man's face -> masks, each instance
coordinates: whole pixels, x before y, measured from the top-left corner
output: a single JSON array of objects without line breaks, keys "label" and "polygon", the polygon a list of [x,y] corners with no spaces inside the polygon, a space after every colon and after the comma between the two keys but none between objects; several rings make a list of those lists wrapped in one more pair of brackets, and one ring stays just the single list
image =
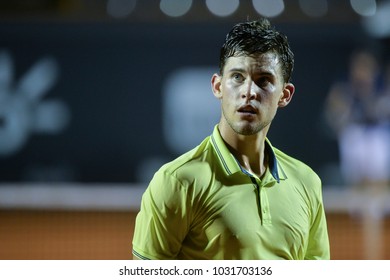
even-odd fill
[{"label": "man's face", "polygon": [[290,101],[294,92],[294,85],[284,82],[278,56],[273,51],[255,56],[238,56],[228,58],[224,67],[222,76],[215,74],[212,79],[213,92],[216,97],[221,100],[222,115],[221,122],[228,125],[235,133],[243,135],[251,135],[256,134],[265,128],[268,128],[274,117],[278,108],[286,106]]}]

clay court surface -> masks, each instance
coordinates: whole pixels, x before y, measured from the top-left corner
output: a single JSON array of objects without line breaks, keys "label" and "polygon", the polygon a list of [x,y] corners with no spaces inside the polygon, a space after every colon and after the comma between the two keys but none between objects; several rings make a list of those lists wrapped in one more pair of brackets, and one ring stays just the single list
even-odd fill
[{"label": "clay court surface", "polygon": [[[38,210],[2,210],[0,212],[0,259],[37,259],[42,260],[61,259],[82,259],[99,260],[103,259],[116,260],[131,259],[131,242],[135,217],[135,212],[131,211],[76,211],[64,210],[60,211]],[[365,259],[363,227],[362,219],[343,213],[327,213],[332,259],[350,259],[354,260]],[[380,259],[390,259],[390,217],[383,219],[381,234],[382,241]]]}]

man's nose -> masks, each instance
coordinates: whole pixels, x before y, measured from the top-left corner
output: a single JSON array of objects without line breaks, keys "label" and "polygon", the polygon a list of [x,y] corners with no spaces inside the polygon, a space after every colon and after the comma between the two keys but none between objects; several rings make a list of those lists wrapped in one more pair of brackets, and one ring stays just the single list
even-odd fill
[{"label": "man's nose", "polygon": [[248,83],[245,90],[242,96],[244,98],[250,100],[256,99],[257,93],[257,85],[252,81],[248,81]]}]

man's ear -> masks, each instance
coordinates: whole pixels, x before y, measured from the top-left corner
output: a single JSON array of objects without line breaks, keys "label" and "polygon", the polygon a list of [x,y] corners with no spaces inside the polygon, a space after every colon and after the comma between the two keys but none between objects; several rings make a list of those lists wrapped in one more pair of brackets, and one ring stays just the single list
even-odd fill
[{"label": "man's ear", "polygon": [[214,73],[216,74],[213,74],[211,81],[212,90],[215,97],[219,99],[223,98],[222,97],[221,86],[221,82],[222,76],[218,74]]},{"label": "man's ear", "polygon": [[281,108],[287,106],[290,102],[292,98],[295,91],[295,86],[291,83],[286,83],[283,90],[282,95],[278,103],[279,108]]}]

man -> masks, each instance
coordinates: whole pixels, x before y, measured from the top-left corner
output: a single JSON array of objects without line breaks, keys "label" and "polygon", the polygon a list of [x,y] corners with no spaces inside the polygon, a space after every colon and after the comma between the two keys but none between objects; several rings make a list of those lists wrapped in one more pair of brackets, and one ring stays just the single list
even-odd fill
[{"label": "man", "polygon": [[221,103],[221,119],[211,135],[195,148],[162,167],[154,176],[143,196],[140,211],[137,216],[133,241],[133,254],[135,259],[330,259],[329,244],[325,214],[322,199],[320,179],[308,166],[273,147],[266,136],[277,110],[288,105],[295,91],[294,85],[290,82],[294,59],[286,37],[271,27],[268,20],[263,19],[259,21],[239,23],[229,32],[221,49],[220,64],[220,73],[212,76],[211,82],[214,95]]}]

